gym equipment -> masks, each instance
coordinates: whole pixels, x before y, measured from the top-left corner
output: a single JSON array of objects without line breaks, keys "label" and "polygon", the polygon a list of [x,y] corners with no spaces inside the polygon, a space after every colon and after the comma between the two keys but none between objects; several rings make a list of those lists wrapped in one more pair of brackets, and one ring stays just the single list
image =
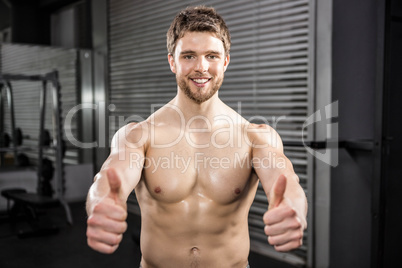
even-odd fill
[{"label": "gym equipment", "polygon": [[[33,149],[32,147],[20,145],[16,147],[10,147],[10,140],[11,140],[8,134],[4,132],[3,137],[3,146],[0,146],[0,153],[3,152],[13,152],[14,150],[19,151],[32,151]],[[49,130],[44,130],[43,139],[41,143],[42,148],[45,149],[52,149],[57,150],[58,148],[52,144],[53,139],[50,134]],[[61,146],[62,153],[63,157],[64,157],[66,150],[66,143],[64,139],[62,139]],[[23,139],[22,140],[29,137],[28,135],[22,135]],[[18,128],[17,132],[22,133],[22,131]],[[16,134],[19,135],[21,134]]]},{"label": "gym equipment", "polygon": [[17,160],[18,166],[25,167],[29,166],[30,165],[30,161],[27,155],[23,153],[19,153],[17,156]]},{"label": "gym equipment", "polygon": [[[26,238],[36,236],[41,236],[45,235],[54,234],[58,232],[59,228],[50,222],[44,222],[39,220],[39,216],[44,209],[56,208],[61,205],[58,200],[51,197],[38,195],[33,195],[25,190],[23,189],[14,188],[1,191],[1,195],[7,199],[7,210],[12,222],[16,222],[17,217],[22,213],[28,219],[32,226],[33,231],[24,231],[20,229],[18,232],[18,238]],[[14,203],[11,208],[10,204],[11,199]]]},{"label": "gym equipment", "polygon": [[[14,155],[18,155],[19,148],[17,144],[21,145],[24,137],[22,131],[18,131],[15,127],[14,116],[14,108],[12,98],[12,88],[9,80],[19,80],[42,81],[42,88],[40,96],[40,119],[38,149],[38,159],[37,172],[38,182],[37,193],[29,193],[21,189],[5,189],[1,193],[8,201],[12,200],[17,205],[25,210],[34,211],[38,208],[47,208],[62,205],[65,211],[68,224],[73,224],[71,213],[68,205],[63,197],[64,179],[64,168],[63,159],[65,148],[65,143],[62,138],[62,128],[60,90],[61,88],[58,79],[58,72],[54,71],[43,75],[36,75],[28,76],[24,75],[0,74],[0,93],[3,86],[6,85],[11,117],[11,126],[12,130],[16,135],[13,136],[13,148],[9,148],[14,151]],[[52,140],[50,133],[44,129],[47,86],[48,81],[52,84],[53,98],[53,105],[54,139]],[[43,157],[43,150],[46,148],[53,148],[55,153],[54,168],[52,161]],[[54,175],[55,181],[55,190],[52,189],[50,182]],[[0,122],[0,128],[2,128],[2,122]],[[23,159],[24,155],[19,157]]]},{"label": "gym equipment", "polygon": [[54,168],[52,163],[48,158],[44,158],[42,161],[42,168],[41,177],[45,180],[49,181],[53,178],[54,172]]},{"label": "gym equipment", "polygon": [[[0,76],[0,133],[4,133],[3,127],[4,123],[3,117],[4,113],[3,96],[2,91],[4,87],[5,89],[7,94],[7,98],[8,106],[10,111],[11,127],[12,138],[8,143],[6,147],[8,147],[12,142],[13,144],[13,148],[14,156],[17,156],[17,148],[16,150],[18,143],[17,136],[20,132],[16,130],[15,124],[14,109],[13,94],[11,84],[9,81],[4,79]],[[0,158],[2,164],[4,162],[4,158],[2,153],[0,153]],[[18,165],[17,161],[17,157],[15,157],[15,164]],[[21,133],[21,138],[22,136],[22,131]],[[5,134],[4,137],[6,137]]]},{"label": "gym equipment", "polygon": [[[13,98],[13,94],[11,84],[7,79],[4,83],[0,76],[0,110],[1,114],[0,119],[0,133],[2,133],[1,137],[0,148],[0,159],[3,164],[4,160],[3,152],[14,152],[14,164],[17,166],[29,166],[29,159],[26,155],[22,153],[17,153],[21,150],[25,150],[25,148],[17,148],[22,145],[24,138],[29,138],[29,135],[24,135],[21,129],[15,127],[14,106]],[[4,122],[3,117],[3,107],[2,90],[5,86],[7,93],[8,106],[10,110],[11,124],[11,129],[13,134],[11,139],[9,134],[3,132],[3,126]],[[10,147],[11,142],[13,146]]]},{"label": "gym equipment", "polygon": [[[0,151],[12,151],[10,150],[5,149],[9,147],[12,142],[13,144],[13,140],[8,133],[3,133],[1,138],[2,138],[0,145],[1,150]],[[16,128],[14,134],[16,142],[16,146],[20,147],[23,143],[24,138],[25,139],[29,139],[31,137],[28,135],[24,135],[21,129],[20,128]],[[48,130],[45,130],[44,139],[45,140],[41,143],[45,146],[49,146],[50,144],[51,139],[50,134]]]},{"label": "gym equipment", "polygon": [[[16,140],[16,146],[21,146],[23,143],[23,139],[26,139],[31,137],[27,135],[23,135],[23,133],[21,129],[20,128],[16,128],[14,132],[15,142]],[[3,142],[2,147],[9,147],[11,143],[14,143],[14,139],[11,139],[9,134],[7,133],[3,133]]]},{"label": "gym equipment", "polygon": [[51,143],[51,136],[49,131],[48,130],[44,130],[43,133],[42,139],[41,141],[41,145],[44,146],[49,146]]},{"label": "gym equipment", "polygon": [[63,156],[64,157],[66,152],[67,146],[65,141],[64,138],[61,142],[62,157]]},{"label": "gym equipment", "polygon": [[3,133],[1,138],[2,138],[1,142],[0,143],[1,147],[6,147],[6,148],[10,146],[10,137],[8,133]]},{"label": "gym equipment", "polygon": [[54,168],[52,163],[49,159],[45,158],[42,161],[42,171],[38,186],[37,192],[42,196],[46,196],[51,197],[53,194],[53,190],[51,185],[50,182],[52,180],[54,173]]},{"label": "gym equipment", "polygon": [[15,134],[15,139],[17,143],[16,144],[17,146],[22,145],[23,141],[23,137],[22,130],[20,128],[16,128],[15,131],[14,136]]}]

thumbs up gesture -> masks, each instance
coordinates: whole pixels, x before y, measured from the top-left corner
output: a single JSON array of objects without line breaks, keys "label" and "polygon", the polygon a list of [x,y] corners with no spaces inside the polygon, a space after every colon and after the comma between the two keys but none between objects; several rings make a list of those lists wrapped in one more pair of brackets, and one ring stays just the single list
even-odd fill
[{"label": "thumbs up gesture", "polygon": [[117,248],[122,239],[123,235],[127,228],[126,217],[127,219],[127,206],[125,201],[122,197],[121,182],[115,170],[111,168],[106,171],[107,182],[103,181],[109,188],[107,195],[102,198],[93,206],[92,211],[89,212],[89,216],[87,222],[87,241],[89,246],[95,250],[103,253],[110,254],[114,252]]},{"label": "thumbs up gesture", "polygon": [[290,202],[290,200],[285,197],[285,193],[287,186],[287,178],[283,175],[281,175],[274,184],[270,192],[270,200],[268,210],[263,217],[264,225],[265,223],[264,231],[268,238],[269,244],[273,245],[277,251],[288,251],[297,248],[302,245],[303,231],[306,225],[303,217],[299,216],[297,212]]}]

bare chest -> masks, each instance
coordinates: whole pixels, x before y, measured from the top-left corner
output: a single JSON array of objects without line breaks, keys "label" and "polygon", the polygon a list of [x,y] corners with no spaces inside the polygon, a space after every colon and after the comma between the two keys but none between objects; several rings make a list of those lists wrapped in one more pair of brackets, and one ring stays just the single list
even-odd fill
[{"label": "bare chest", "polygon": [[201,196],[220,204],[229,204],[239,199],[247,193],[249,189],[250,179],[254,173],[251,164],[250,148],[245,143],[241,146],[206,146],[203,148],[197,148],[197,146],[191,146],[186,140],[182,140],[171,146],[164,148],[150,148],[147,152],[144,164],[143,180],[149,194],[155,199],[161,202],[169,203],[182,201],[190,197]]}]

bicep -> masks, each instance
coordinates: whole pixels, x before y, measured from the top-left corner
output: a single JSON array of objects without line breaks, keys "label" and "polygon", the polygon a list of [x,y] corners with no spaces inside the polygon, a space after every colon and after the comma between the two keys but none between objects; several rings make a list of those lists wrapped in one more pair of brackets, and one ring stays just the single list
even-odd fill
[{"label": "bicep", "polygon": [[111,147],[111,153],[104,163],[99,173],[103,175],[105,174],[107,169],[114,168],[122,183],[122,188],[127,197],[137,185],[141,178],[142,171],[145,158],[145,142],[142,143],[143,129],[137,127],[139,124],[132,124],[122,128],[113,136]]},{"label": "bicep", "polygon": [[144,161],[143,151],[139,150],[129,150],[131,151],[123,154],[111,154],[105,162],[101,169],[99,173],[105,174],[107,169],[112,168],[115,170],[122,183],[122,188],[127,196],[131,193],[131,192],[136,186],[140,180]]},{"label": "bicep", "polygon": [[292,164],[289,160],[281,151],[271,149],[256,149],[253,155],[253,166],[256,173],[267,195],[270,191],[275,181],[280,175],[284,175],[287,177],[292,177],[294,173]]},{"label": "bicep", "polygon": [[288,177],[292,177],[295,175],[292,164],[289,159],[285,156],[281,139],[278,133],[270,127],[266,125],[259,126],[260,130],[253,135],[252,161],[254,169],[267,195],[268,195],[276,179],[282,174]]}]

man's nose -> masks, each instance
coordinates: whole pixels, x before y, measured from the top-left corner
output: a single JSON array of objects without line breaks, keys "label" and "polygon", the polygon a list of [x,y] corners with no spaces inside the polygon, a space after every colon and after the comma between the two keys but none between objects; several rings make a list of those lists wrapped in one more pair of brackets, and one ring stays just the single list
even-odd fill
[{"label": "man's nose", "polygon": [[199,57],[196,64],[195,68],[195,72],[196,71],[203,73],[208,71],[209,67],[209,63],[205,57]]}]

